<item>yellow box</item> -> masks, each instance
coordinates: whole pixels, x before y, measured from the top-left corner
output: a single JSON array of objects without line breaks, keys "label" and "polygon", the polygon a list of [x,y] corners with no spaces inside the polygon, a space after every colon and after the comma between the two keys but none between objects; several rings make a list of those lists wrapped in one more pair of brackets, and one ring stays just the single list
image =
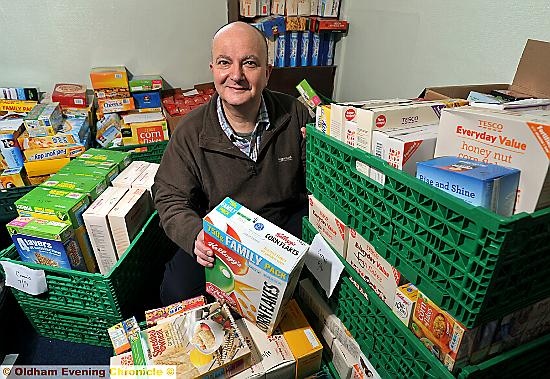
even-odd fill
[{"label": "yellow box", "polygon": [[94,90],[106,88],[128,88],[128,80],[126,68],[123,66],[115,66],[113,67],[97,67],[92,69],[90,73],[90,79]]},{"label": "yellow box", "polygon": [[0,174],[0,188],[22,187],[27,185],[27,179],[24,171],[22,167],[17,168],[7,169]]},{"label": "yellow box", "polygon": [[319,371],[321,364],[323,347],[295,300],[291,298],[286,307],[286,313],[279,325],[279,327],[296,361],[296,378],[303,378]]},{"label": "yellow box", "polygon": [[124,124],[121,130],[123,145],[129,145],[150,143],[154,142],[165,141],[169,139],[167,120],[163,120],[161,121],[142,122],[140,123]]},{"label": "yellow box", "polygon": [[98,112],[97,110],[98,115],[101,114],[120,112],[134,110],[135,106],[134,100],[131,96],[130,98],[108,99],[98,99]]},{"label": "yellow box", "polygon": [[30,112],[34,107],[37,103],[37,101],[14,100],[4,99],[0,99],[0,111],[9,111],[25,113]]},{"label": "yellow box", "polygon": [[37,161],[44,160],[50,160],[60,158],[73,158],[78,156],[85,151],[85,146],[79,145],[73,145],[49,148],[29,149],[23,151],[27,162]]},{"label": "yellow box", "polygon": [[70,162],[70,158],[59,158],[55,159],[44,160],[25,162],[24,166],[28,176],[31,177],[35,177],[48,176],[56,172]]}]

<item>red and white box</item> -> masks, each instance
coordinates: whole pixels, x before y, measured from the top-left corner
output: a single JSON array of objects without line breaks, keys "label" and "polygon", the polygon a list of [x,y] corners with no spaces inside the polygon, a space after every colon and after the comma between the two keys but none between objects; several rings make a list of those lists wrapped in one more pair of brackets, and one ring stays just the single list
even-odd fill
[{"label": "red and white box", "polygon": [[61,107],[70,107],[83,108],[87,107],[86,86],[79,84],[59,83],[54,86],[54,89],[51,97],[53,102],[58,102]]},{"label": "red and white box", "polygon": [[341,256],[345,258],[348,240],[349,228],[325,206],[317,199],[313,195],[309,195],[309,220],[315,228],[325,239]]}]

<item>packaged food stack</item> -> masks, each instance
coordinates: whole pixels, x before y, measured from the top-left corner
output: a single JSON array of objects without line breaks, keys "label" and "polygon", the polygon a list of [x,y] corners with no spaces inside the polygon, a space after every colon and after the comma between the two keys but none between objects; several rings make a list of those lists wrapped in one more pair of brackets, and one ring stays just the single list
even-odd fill
[{"label": "packaged food stack", "polygon": [[179,88],[166,90],[162,92],[162,103],[170,132],[172,133],[182,117],[197,107],[208,102],[215,92],[215,89],[212,83],[196,84],[193,89],[186,90]]},{"label": "packaged food stack", "polygon": [[90,74],[90,78],[98,104],[97,114],[96,137],[96,142],[103,147],[111,146],[117,138],[119,142],[121,138],[121,119],[117,112],[129,111],[135,109],[134,99],[130,95],[127,71],[125,66],[116,66],[112,67],[100,67],[92,68]]},{"label": "packaged food stack", "polygon": [[251,18],[251,24],[263,32],[267,39],[269,63],[276,67],[317,66],[332,65],[334,61],[334,49],[336,40],[339,34],[347,32],[349,25],[347,21],[338,19],[340,1],[322,2],[324,1],[313,2],[300,0],[286,1],[273,1],[270,9],[269,2],[260,2],[241,0],[240,5],[240,17]]}]

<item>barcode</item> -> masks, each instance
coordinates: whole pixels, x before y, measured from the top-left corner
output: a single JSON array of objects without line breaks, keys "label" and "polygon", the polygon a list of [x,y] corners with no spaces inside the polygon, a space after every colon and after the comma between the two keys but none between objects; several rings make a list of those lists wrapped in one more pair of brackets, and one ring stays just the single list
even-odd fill
[{"label": "barcode", "polygon": [[304,332],[309,341],[313,348],[315,348],[320,345],[312,330],[308,328],[309,329],[305,329]]},{"label": "barcode", "polygon": [[382,158],[382,144],[379,142],[377,142],[375,148],[375,156],[378,157]]}]

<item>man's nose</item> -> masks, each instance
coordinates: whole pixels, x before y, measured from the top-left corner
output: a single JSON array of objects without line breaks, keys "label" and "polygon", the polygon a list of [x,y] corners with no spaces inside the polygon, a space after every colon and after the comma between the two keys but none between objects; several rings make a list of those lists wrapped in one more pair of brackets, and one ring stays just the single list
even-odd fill
[{"label": "man's nose", "polygon": [[243,77],[243,73],[242,66],[239,64],[233,64],[231,68],[230,76],[233,81],[240,81]]}]

